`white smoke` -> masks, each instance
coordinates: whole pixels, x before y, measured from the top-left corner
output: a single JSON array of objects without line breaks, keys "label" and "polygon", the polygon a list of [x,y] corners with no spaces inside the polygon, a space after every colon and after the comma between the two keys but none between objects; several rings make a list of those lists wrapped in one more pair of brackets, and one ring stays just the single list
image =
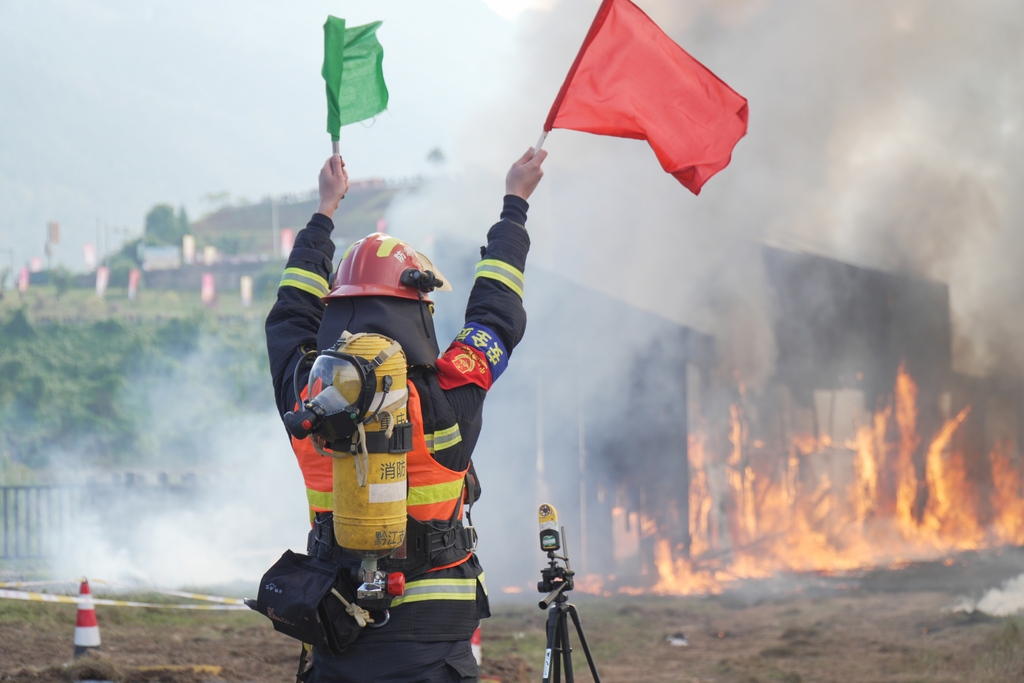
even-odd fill
[{"label": "white smoke", "polygon": [[287,548],[304,553],[308,520],[302,480],[275,411],[226,421],[223,433],[211,440],[205,457],[209,459],[194,498],[146,499],[160,494],[149,486],[134,496],[130,489],[118,489],[122,497],[75,520],[66,545],[51,564],[51,573],[59,577],[90,576],[110,581],[162,587],[213,586],[244,581],[254,588],[260,577]]},{"label": "white smoke", "polygon": [[959,611],[970,612],[979,611],[994,616],[1008,616],[1024,610],[1024,574],[1003,583],[1001,587],[989,589],[980,600],[974,601],[968,598],[962,598],[957,604],[953,606],[952,611]]},{"label": "white smoke", "polygon": [[[1021,177],[1024,90],[1016,71],[1023,52],[1018,39],[1024,19],[1013,2],[970,3],[962,0],[928,3],[917,0],[797,4],[766,0],[684,3],[667,0],[640,0],[638,4],[672,37],[750,101],[750,131],[737,147],[731,165],[708,183],[696,199],[663,172],[645,143],[554,130],[548,139],[547,176],[531,201],[532,263],[669,318],[713,333],[723,342],[745,329],[748,343],[728,351],[730,368],[755,381],[770,374],[774,351],[758,258],[750,244],[763,241],[812,251],[857,264],[941,280],[951,285],[957,369],[981,373],[1006,360],[1024,365],[1024,350],[1008,341],[1023,331],[1009,311],[1022,304],[1017,264],[1024,255],[1024,240],[1014,228],[1021,211],[1013,190]],[[597,5],[596,0],[563,0],[546,12],[529,12],[520,19],[519,79],[508,84],[505,95],[469,120],[458,155],[473,171],[461,197],[451,190],[416,202],[415,218],[400,205],[391,222],[398,230],[429,215],[462,213],[448,225],[479,230],[489,220],[480,211],[482,198],[495,208],[506,166],[536,139],[549,106],[583,38]]]},{"label": "white smoke", "polygon": [[[533,244],[527,269],[526,304],[566,297],[563,290],[539,291],[529,272],[537,267],[715,337],[721,373],[755,386],[771,376],[776,355],[771,306],[758,244],[816,252],[841,261],[948,282],[953,313],[955,369],[985,374],[1001,363],[1024,367],[1023,325],[1012,312],[1024,305],[1024,286],[1018,265],[1024,255],[1019,202],[1014,192],[1022,177],[1024,90],[1019,74],[1024,16],[1013,2],[890,0],[801,3],[761,0],[705,1],[635,0],[672,38],[750,101],[750,132],[735,148],[732,162],[695,197],[664,172],[645,143],[556,130],[547,138],[546,176],[532,199],[528,226]],[[516,77],[490,106],[469,116],[456,157],[469,172],[436,182],[391,208],[388,222],[396,234],[413,240],[453,238],[470,253],[497,215],[506,167],[533,142],[597,9],[597,0],[562,0],[548,10],[521,15]],[[489,413],[484,431],[499,429],[508,454],[482,454],[477,463],[490,494],[512,501],[531,496],[514,475],[536,448],[531,425],[495,426],[507,418]],[[644,330],[623,330],[609,317],[607,333],[627,336]],[[532,406],[536,398],[524,392],[517,400]],[[513,357],[508,373],[519,372]]]},{"label": "white smoke", "polygon": [[[76,481],[91,477],[98,482],[85,488],[83,512],[73,514],[49,571],[61,578],[80,576],[159,587],[212,586],[241,581],[254,587],[260,576],[288,548],[303,553],[309,524],[303,481],[269,390],[246,397],[247,387],[255,382],[269,387],[269,373],[253,349],[240,344],[227,351],[216,336],[203,332],[196,349],[180,361],[148,364],[134,373],[118,402],[132,411],[143,426],[140,452],[125,466],[66,472],[76,466],[77,455],[54,456],[53,471]],[[125,472],[145,478],[143,482],[128,486],[123,480]],[[258,328],[246,326],[249,334],[262,336]],[[166,485],[156,483],[161,473],[169,478]],[[253,338],[251,344],[262,346],[262,340]]]}]

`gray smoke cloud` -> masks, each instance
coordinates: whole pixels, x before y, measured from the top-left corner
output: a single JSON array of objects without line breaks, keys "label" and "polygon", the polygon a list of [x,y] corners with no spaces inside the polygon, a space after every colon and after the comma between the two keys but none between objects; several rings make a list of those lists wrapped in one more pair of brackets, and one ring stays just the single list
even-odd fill
[{"label": "gray smoke cloud", "polygon": [[[731,164],[695,198],[663,172],[646,144],[557,130],[548,139],[547,177],[533,199],[531,263],[666,317],[716,334],[729,369],[754,382],[770,374],[774,351],[756,241],[803,249],[849,262],[948,282],[951,288],[957,369],[975,373],[989,372],[998,362],[1024,362],[1022,350],[1010,341],[1022,332],[1008,312],[1020,301],[1017,264],[1024,245],[1015,225],[1020,210],[1012,189],[1021,176],[1020,30],[1024,19],[1013,2],[878,2],[806,4],[753,0],[687,3],[651,0],[638,3],[667,33],[750,101],[750,130],[737,147]],[[395,230],[444,214],[446,229],[484,225],[492,217],[506,164],[536,139],[548,108],[585,34],[597,3],[591,0],[563,0],[549,12],[534,12],[523,18],[517,82],[466,127],[460,154],[475,171],[465,193],[439,191],[427,210],[421,198],[412,222],[399,206],[394,217]]]},{"label": "gray smoke cloud", "polygon": [[[54,578],[83,576],[114,582],[169,588],[188,586],[213,587],[231,584],[255,597],[258,578],[288,548],[304,553],[309,523],[302,478],[268,388],[269,382],[258,324],[245,327],[248,343],[226,348],[223,338],[203,331],[193,351],[179,360],[169,359],[135,369],[116,401],[141,417],[146,430],[140,451],[130,463],[83,467],[89,456],[75,453],[54,454],[51,471],[64,481],[95,481],[66,523],[49,568]],[[126,473],[137,478],[135,486],[124,483]],[[159,484],[160,475],[167,476],[167,484]]]},{"label": "gray smoke cloud", "polygon": [[976,611],[995,616],[1008,616],[1024,610],[1024,574],[1003,582],[1000,587],[994,587],[987,590],[981,598],[976,601],[965,597],[960,599],[952,606],[951,611],[961,611],[970,613]]},{"label": "gray smoke cloud", "polygon": [[[677,42],[750,101],[750,130],[734,151],[732,163],[695,197],[664,172],[645,143],[556,130],[549,136],[545,179],[531,200],[529,227],[533,244],[528,268],[526,305],[567,296],[562,288],[532,289],[529,269],[543,269],[631,305],[715,336],[720,374],[757,386],[771,376],[776,355],[771,298],[763,271],[760,243],[811,252],[854,264],[947,282],[951,290],[955,370],[980,375],[1002,366],[1024,367],[1020,322],[1013,314],[1024,296],[1017,264],[1024,253],[1014,186],[1020,183],[1024,87],[1020,80],[1022,15],[1015,3],[918,0],[810,3],[763,0],[702,1],[640,0],[636,2]],[[548,10],[522,17],[516,79],[506,84],[504,95],[469,119],[457,155],[469,172],[437,180],[391,207],[390,231],[414,241],[466,247],[467,257],[496,217],[507,165],[532,144],[597,9],[597,0],[562,0]],[[492,526],[511,513],[529,520],[532,497],[516,464],[479,457],[481,476],[507,505],[492,515],[483,501],[480,517]],[[504,449],[527,461],[539,446],[530,426],[513,425],[490,409],[484,433],[498,431]],[[505,567],[516,562],[508,535],[499,543],[483,541],[482,549],[499,554]],[[574,500],[575,479],[552,493],[554,500]],[[524,392],[514,400],[533,406],[538,400]],[[608,319],[608,333],[629,333]]]}]

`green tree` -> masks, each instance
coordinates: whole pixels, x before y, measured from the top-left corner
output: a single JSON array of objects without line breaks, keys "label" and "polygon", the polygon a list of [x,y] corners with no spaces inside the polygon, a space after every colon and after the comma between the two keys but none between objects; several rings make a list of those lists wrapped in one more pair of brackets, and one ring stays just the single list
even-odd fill
[{"label": "green tree", "polygon": [[146,214],[144,231],[145,239],[145,244],[157,246],[165,245],[174,246],[180,246],[183,236],[190,232],[190,225],[184,207],[180,207],[176,215],[173,207],[167,204],[157,204]]},{"label": "green tree", "polygon": [[51,269],[49,273],[50,281],[56,286],[56,297],[58,299],[71,288],[73,281],[73,277],[70,271],[61,265]]}]

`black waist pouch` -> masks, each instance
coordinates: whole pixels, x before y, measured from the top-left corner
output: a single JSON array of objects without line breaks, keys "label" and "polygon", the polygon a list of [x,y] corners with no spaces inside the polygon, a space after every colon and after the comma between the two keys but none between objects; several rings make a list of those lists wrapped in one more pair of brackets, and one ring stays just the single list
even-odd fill
[{"label": "black waist pouch", "polygon": [[294,553],[289,550],[263,576],[259,589],[256,610],[271,620],[275,630],[312,645],[319,650],[339,655],[359,636],[362,630],[353,617],[346,612],[346,607],[332,590],[340,594],[350,603],[355,602],[355,590],[340,566],[329,561]]}]

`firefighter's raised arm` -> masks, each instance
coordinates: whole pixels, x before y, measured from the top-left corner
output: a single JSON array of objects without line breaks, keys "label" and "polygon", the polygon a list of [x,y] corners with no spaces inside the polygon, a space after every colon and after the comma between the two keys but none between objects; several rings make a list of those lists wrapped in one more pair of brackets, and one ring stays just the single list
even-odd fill
[{"label": "firefighter's raised arm", "polygon": [[348,175],[343,159],[338,155],[333,155],[325,163],[319,174],[318,184],[320,201],[317,212],[331,218],[348,190]]},{"label": "firefighter's raised arm", "polygon": [[548,154],[544,150],[534,156],[532,147],[513,164],[506,177],[506,193],[499,222],[491,227],[487,235],[487,245],[481,248],[481,259],[477,265],[474,284],[468,301],[464,326],[437,364],[441,386],[450,390],[470,383],[487,391],[507,367],[509,355],[525,334],[526,314],[523,304],[526,260],[530,245],[530,238],[525,226],[529,205],[526,200],[535,190],[543,175],[542,163]]},{"label": "firefighter's raised arm", "polygon": [[332,217],[348,188],[348,174],[341,156],[334,155],[326,161],[319,174],[319,207],[304,229],[297,235],[279,286],[277,299],[269,314],[265,325],[269,358],[276,400],[280,414],[293,410],[297,399],[292,388],[294,370],[304,351],[316,348],[317,334],[323,316],[324,306],[320,299],[328,293],[335,249],[331,236],[334,226]]},{"label": "firefighter's raised arm", "polygon": [[534,155],[534,148],[530,147],[523,156],[514,163],[506,175],[506,194],[516,196],[524,200],[528,200],[543,176],[542,164],[549,152],[542,150]]}]

